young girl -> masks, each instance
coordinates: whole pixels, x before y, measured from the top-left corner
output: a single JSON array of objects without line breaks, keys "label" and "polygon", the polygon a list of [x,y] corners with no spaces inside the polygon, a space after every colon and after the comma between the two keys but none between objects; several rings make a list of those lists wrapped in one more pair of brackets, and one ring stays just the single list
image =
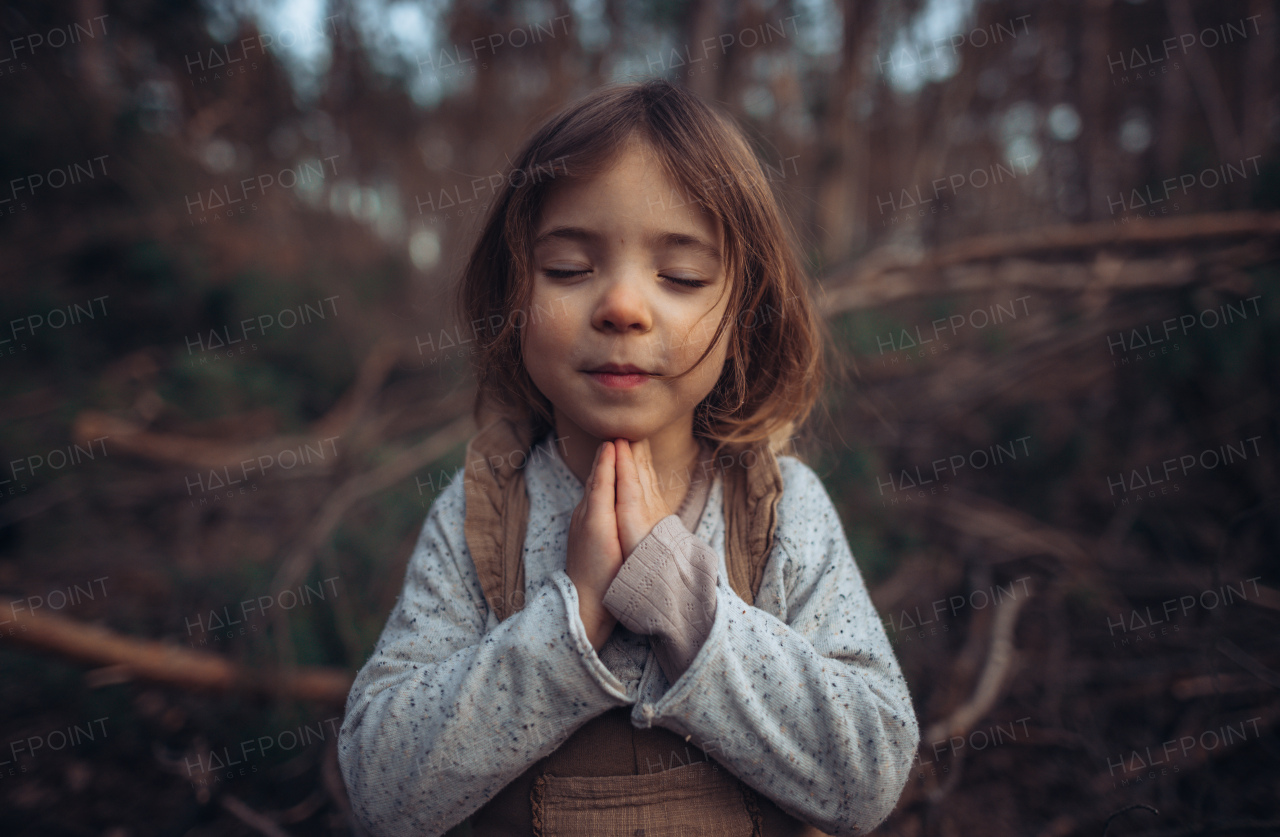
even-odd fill
[{"label": "young girl", "polygon": [[821,393],[823,336],[797,257],[759,165],[737,127],[681,88],[653,81],[602,89],[556,114],[525,144],[495,200],[463,276],[459,303],[477,338],[477,426],[462,473],[435,500],[409,564],[403,592],[373,653],[353,684],[340,737],[340,762],[357,818],[375,835],[437,835],[469,819],[474,835],[854,835],[869,832],[896,806],[919,740],[909,692],[847,544],[839,517],[816,473],[782,448]]}]

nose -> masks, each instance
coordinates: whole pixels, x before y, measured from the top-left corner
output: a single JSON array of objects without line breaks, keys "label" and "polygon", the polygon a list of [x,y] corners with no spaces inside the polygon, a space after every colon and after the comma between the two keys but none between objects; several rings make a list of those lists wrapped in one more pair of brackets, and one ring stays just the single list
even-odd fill
[{"label": "nose", "polygon": [[592,324],[597,330],[621,333],[633,332],[644,333],[652,329],[652,320],[649,302],[642,289],[642,278],[638,276],[621,275],[605,279],[592,319]]}]

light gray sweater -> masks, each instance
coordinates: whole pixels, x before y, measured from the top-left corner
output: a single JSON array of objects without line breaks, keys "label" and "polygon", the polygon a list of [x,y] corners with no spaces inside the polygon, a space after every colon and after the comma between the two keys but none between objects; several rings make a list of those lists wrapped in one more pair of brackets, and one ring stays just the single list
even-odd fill
[{"label": "light gray sweater", "polygon": [[[778,457],[783,481],[774,542],[753,608],[728,585],[724,556],[723,483],[716,476],[693,533],[673,514],[661,521],[628,558],[604,601],[621,621],[597,656],[579,619],[577,592],[564,569],[570,516],[585,490],[546,437],[529,458],[525,479],[531,505],[524,549],[526,607],[500,623],[487,605],[464,536],[465,500],[461,472],[433,503],[410,562],[403,589],[372,655],[354,681],[339,739],[339,760],[356,815],[374,835],[437,835],[465,820],[534,762],[554,751],[581,725],[613,707],[631,705],[636,728],[658,725],[685,737],[747,784],[799,818],[832,835],[864,835],[889,815],[907,781],[920,734],[910,694],[848,546],[838,514],[819,478],[807,465],[790,456]],[[713,554],[719,564],[712,598],[701,580]],[[674,565],[688,585],[670,586]]]}]

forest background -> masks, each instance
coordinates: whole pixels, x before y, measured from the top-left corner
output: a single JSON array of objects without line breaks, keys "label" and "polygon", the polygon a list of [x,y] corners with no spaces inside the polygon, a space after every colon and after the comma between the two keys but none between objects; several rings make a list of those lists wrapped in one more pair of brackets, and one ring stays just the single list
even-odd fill
[{"label": "forest background", "polygon": [[0,833],[55,835],[329,834],[353,829],[333,744],[347,689],[386,621],[427,508],[460,467],[472,426],[471,344],[447,315],[451,285],[518,141],[551,110],[607,82],[663,76],[717,103],[743,125],[794,228],[846,374],[830,381],[818,413],[793,444],[826,483],[909,682],[924,735],[909,787],[881,833],[899,835],[1245,834],[1280,830],[1280,526],[1280,380],[1278,4],[1264,0],[788,2],[513,2],[18,0],[0,10],[0,727]]}]

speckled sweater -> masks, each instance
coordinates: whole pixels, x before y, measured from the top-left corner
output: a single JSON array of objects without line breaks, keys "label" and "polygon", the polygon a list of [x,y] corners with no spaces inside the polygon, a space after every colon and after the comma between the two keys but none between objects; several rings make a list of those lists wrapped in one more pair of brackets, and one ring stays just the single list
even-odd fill
[{"label": "speckled sweater", "polygon": [[[579,618],[577,591],[564,569],[570,517],[585,489],[546,438],[530,458],[525,477],[530,506],[524,550],[526,606],[501,622],[490,612],[466,543],[464,481],[459,474],[434,501],[409,563],[404,587],[372,655],[354,681],[339,739],[339,759],[355,814],[374,835],[438,835],[466,819],[536,761],[552,752],[587,721],[614,707],[631,705],[634,727],[661,726],[685,737],[747,784],[799,818],[832,835],[865,834],[890,814],[906,783],[920,734],[908,689],[848,546],[838,514],[816,473],[792,456],[777,458],[783,481],[773,548],[753,607],[742,600],[726,581],[722,478],[712,481],[694,532],[684,532],[675,514],[658,523],[623,566],[643,552],[649,557],[628,572],[629,589],[611,587],[608,600],[629,610],[597,655]],[[714,600],[701,603],[710,620],[663,618],[651,637],[627,627],[656,614],[632,590],[655,573],[669,579],[671,565],[684,566],[689,585],[671,595],[686,606],[697,583],[697,554],[718,558]]]}]

